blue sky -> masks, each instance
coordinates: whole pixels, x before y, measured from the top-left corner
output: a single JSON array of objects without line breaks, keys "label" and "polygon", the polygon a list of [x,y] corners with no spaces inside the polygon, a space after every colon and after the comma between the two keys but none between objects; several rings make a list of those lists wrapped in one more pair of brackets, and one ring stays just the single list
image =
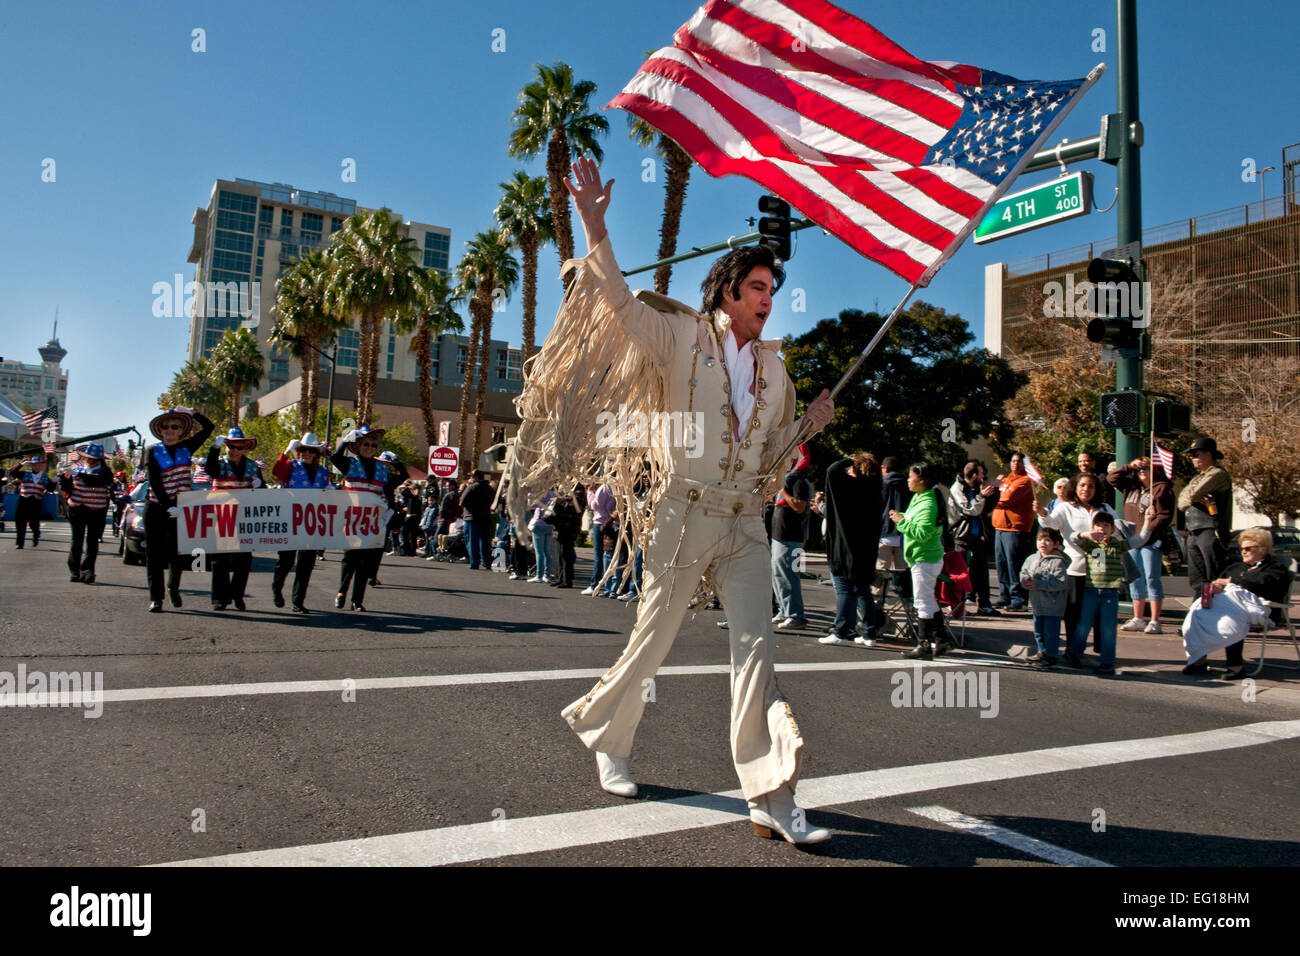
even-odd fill
[{"label": "blue sky", "polygon": [[[485,0],[478,3],[9,3],[0,14],[1,172],[9,227],[0,232],[0,356],[32,362],[49,334],[56,306],[70,380],[67,433],[80,434],[147,422],[162,391],[186,358],[188,318],[154,318],[152,285],[180,272],[188,279],[193,209],[205,205],[214,179],[243,177],[332,192],[451,229],[453,264],[468,237],[490,226],[499,186],[522,164],[506,155],[510,114],[536,63],[564,60],[599,86],[592,105],[603,106],[637,70],[647,49],[663,46],[698,5],[691,0],[599,5]],[[1295,54],[1300,8],[1229,6],[1207,0],[1147,0],[1139,5],[1140,81],[1146,145],[1142,151],[1144,224],[1149,226],[1259,200],[1259,184],[1242,182],[1242,160],[1280,167],[1281,147],[1300,139]],[[841,4],[923,59],[963,61],[1031,80],[1080,77],[1101,60],[1109,71],[1057,132],[1074,140],[1096,134],[1099,115],[1115,110],[1115,4],[1106,0],[887,3],[842,0]],[[816,230],[805,230],[765,335],[797,334],[846,307],[887,310],[905,292],[904,282]],[[1113,210],[981,247],[967,243],[919,298],[959,313],[982,335],[984,267],[1114,235]],[[650,262],[656,252],[663,183],[642,182],[644,152],[629,142],[625,114],[610,110],[604,173],[617,179],[609,223],[616,253],[624,268]],[[679,247],[708,244],[746,231],[761,189],[744,179],[709,179],[697,166],[689,188]],[[543,249],[538,328],[541,341],[558,305],[558,262],[552,249]],[[708,260],[675,269],[671,294],[693,303]],[[520,343],[521,307],[516,296],[495,320],[494,337]],[[1113,167],[1090,162],[1100,202],[1106,206],[1116,185]],[[343,159],[356,159],[357,182],[340,181]],[[206,32],[206,53],[190,50],[196,27]],[[42,161],[55,159],[56,181],[42,182]],[[790,311],[795,289],[805,290],[807,311]],[[504,29],[505,52],[492,52],[493,30]],[[1092,51],[1096,28],[1105,30],[1105,53]],[[1018,189],[1053,176],[1038,172],[1021,178]],[[1280,193],[1280,175],[1266,177],[1269,196]],[[542,158],[522,167],[543,175]]]}]

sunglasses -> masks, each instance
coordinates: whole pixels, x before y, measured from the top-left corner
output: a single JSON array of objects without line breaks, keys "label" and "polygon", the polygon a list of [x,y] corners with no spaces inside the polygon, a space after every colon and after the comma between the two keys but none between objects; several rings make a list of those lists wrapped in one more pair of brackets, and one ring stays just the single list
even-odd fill
[{"label": "sunglasses", "polygon": [[182,430],[183,426],[178,423],[167,423],[160,426],[160,430],[166,431],[175,430]]},{"label": "sunglasses", "polygon": [[367,448],[373,448],[377,447],[377,444],[373,442],[361,442],[358,447]]}]

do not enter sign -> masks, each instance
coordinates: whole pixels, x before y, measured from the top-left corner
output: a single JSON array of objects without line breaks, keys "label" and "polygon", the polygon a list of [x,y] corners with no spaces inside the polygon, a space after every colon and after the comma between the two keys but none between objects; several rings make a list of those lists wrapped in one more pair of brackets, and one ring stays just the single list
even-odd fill
[{"label": "do not enter sign", "polygon": [[431,475],[438,478],[458,478],[459,466],[459,457],[458,452],[455,448],[444,446],[431,446],[429,450],[428,465],[428,470]]}]

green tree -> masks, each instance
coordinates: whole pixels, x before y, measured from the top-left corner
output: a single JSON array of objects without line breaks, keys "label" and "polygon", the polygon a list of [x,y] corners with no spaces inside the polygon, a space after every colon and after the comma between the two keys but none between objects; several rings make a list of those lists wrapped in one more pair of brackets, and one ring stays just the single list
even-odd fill
[{"label": "green tree", "polygon": [[332,313],[342,319],[357,314],[360,318],[359,348],[355,405],[358,421],[371,424],[374,391],[378,375],[379,339],[383,319],[404,319],[415,313],[419,299],[418,287],[422,273],[414,258],[415,242],[403,233],[400,220],[392,216],[386,208],[351,216],[333,237],[333,259],[335,265],[326,288],[326,301]]},{"label": "green tree", "polygon": [[541,244],[555,240],[545,178],[529,177],[524,171],[516,171],[510,182],[498,184],[504,193],[495,211],[495,216],[503,232],[520,248],[523,259],[523,327],[522,359],[526,362],[535,352],[535,317],[537,298],[538,251]]},{"label": "green tree", "polygon": [[[664,206],[660,230],[661,240],[657,258],[662,261],[675,255],[686,191],[693,163],[693,158],[674,141],[638,117],[629,115],[630,137],[636,145],[646,148],[654,147],[664,162],[665,174],[665,189]],[[654,273],[655,292],[668,294],[672,265],[660,265]]]},{"label": "green tree", "polygon": [[212,420],[219,421],[225,411],[225,395],[219,385],[215,383],[209,359],[201,358],[187,363],[174,375],[171,385],[158,399],[159,408],[164,410],[178,406],[193,408]]},{"label": "green tree", "polygon": [[[837,398],[834,419],[814,444],[814,463],[819,470],[837,458],[861,449],[882,458],[894,454],[909,460],[927,460],[949,473],[958,471],[966,458],[962,445],[982,436],[1010,435],[1001,408],[1025,380],[1008,363],[984,350],[970,348],[973,339],[964,318],[923,302],[912,303]],[[809,399],[838,382],[883,323],[883,315],[849,308],[834,319],[823,319],[808,332],[784,343],[785,362],[799,395]]]},{"label": "green tree", "polygon": [[545,148],[549,195],[556,245],[561,263],[573,257],[573,242],[568,193],[563,183],[572,159],[589,152],[598,163],[604,157],[596,136],[608,134],[609,122],[597,113],[590,111],[589,100],[597,88],[593,81],[575,81],[571,67],[561,61],[551,66],[536,64],[536,78],[522,89],[519,95],[519,104],[512,116],[513,129],[509,139],[509,154],[514,158],[533,159]]},{"label": "green tree", "polygon": [[[472,325],[462,396],[459,439],[462,458],[469,452],[468,462],[476,463],[481,449],[481,426],[485,404],[487,376],[491,365],[490,349],[493,308],[498,300],[507,298],[518,280],[518,264],[499,232],[480,232],[466,244],[466,252],[457,269],[460,287],[469,296]],[[474,405],[473,434],[469,438],[466,430],[469,401],[476,364],[478,368],[477,398]]]},{"label": "green tree", "polygon": [[306,432],[316,417],[319,391],[320,355],[317,351],[333,338],[343,323],[327,308],[326,293],[333,267],[331,249],[314,251],[298,260],[277,283],[276,313],[277,321],[270,336],[272,342],[285,345],[301,366],[298,412],[301,431]]},{"label": "green tree", "polygon": [[222,338],[213,348],[209,364],[213,380],[229,395],[229,425],[238,425],[240,401],[245,389],[256,389],[261,383],[265,370],[265,361],[255,335],[248,328],[226,329]]},{"label": "green tree", "polygon": [[446,331],[463,332],[463,321],[455,308],[460,299],[458,293],[446,275],[441,270],[431,269],[422,275],[420,282],[420,299],[417,316],[394,322],[394,329],[399,334],[413,333],[409,347],[416,357],[419,395],[426,440],[429,445],[437,444],[437,425],[432,404],[431,352],[433,339]]}]

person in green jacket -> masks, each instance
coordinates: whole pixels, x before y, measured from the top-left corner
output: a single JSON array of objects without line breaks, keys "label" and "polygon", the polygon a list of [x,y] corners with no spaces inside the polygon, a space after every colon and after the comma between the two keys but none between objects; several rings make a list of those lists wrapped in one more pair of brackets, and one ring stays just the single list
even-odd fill
[{"label": "person in green jacket", "polygon": [[903,656],[914,659],[929,659],[950,649],[935,593],[936,582],[942,567],[944,553],[937,498],[931,487],[930,466],[924,462],[911,465],[908,474],[908,485],[912,498],[905,513],[891,511],[890,516],[903,537],[904,558],[910,569],[913,587],[914,605],[920,619],[920,632],[917,647]]}]

